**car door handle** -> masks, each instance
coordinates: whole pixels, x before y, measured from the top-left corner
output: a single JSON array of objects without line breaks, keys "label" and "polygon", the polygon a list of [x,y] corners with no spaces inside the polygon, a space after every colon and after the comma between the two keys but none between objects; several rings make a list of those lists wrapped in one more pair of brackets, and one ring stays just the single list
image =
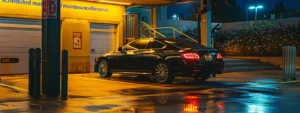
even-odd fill
[{"label": "car door handle", "polygon": [[137,55],[141,55],[141,53],[134,53]]}]

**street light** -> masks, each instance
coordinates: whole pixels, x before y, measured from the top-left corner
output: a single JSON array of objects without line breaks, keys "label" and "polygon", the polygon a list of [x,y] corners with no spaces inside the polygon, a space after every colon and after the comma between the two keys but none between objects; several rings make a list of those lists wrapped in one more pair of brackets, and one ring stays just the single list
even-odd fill
[{"label": "street light", "polygon": [[257,13],[258,9],[260,9],[264,7],[261,5],[257,5],[259,6],[250,6],[249,8],[250,10],[255,9],[255,22],[257,19]]},{"label": "street light", "polygon": [[174,21],[175,20],[179,20],[179,18],[175,13],[173,16]]}]

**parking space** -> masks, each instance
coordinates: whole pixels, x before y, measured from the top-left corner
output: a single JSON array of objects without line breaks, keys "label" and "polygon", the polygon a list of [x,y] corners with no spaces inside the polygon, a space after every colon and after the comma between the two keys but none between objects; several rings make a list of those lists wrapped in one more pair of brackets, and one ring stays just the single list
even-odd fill
[{"label": "parking space", "polygon": [[[297,98],[300,94],[300,81],[291,81],[285,82],[281,81],[281,71],[255,71],[251,72],[225,73],[214,78],[210,78],[205,82],[196,82],[191,78],[183,78],[177,77],[173,84],[160,84],[152,81],[146,77],[142,76],[123,74],[114,74],[113,77],[105,79],[99,77],[97,73],[83,74],[69,74],[69,96],[68,100],[42,98],[41,100],[35,100],[30,98],[27,94],[28,80],[26,75],[14,75],[0,76],[1,80],[0,87],[1,92],[0,101],[0,108],[9,112],[15,111],[16,112],[47,111],[51,110],[57,112],[128,112],[132,113],[137,112],[147,113],[158,112],[167,112],[178,113],[196,111],[202,110],[204,112],[212,111],[213,112],[231,112],[233,107],[238,111],[255,111],[260,112],[275,111],[282,111],[288,107],[291,111],[297,109],[296,105],[299,104]],[[293,103],[289,106],[275,103],[281,103],[288,100]],[[299,72],[297,77],[300,77]]]}]

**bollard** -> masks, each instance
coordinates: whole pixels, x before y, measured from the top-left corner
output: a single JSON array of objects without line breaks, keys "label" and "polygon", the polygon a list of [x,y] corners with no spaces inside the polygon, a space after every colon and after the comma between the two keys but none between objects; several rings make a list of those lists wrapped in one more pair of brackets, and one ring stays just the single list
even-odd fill
[{"label": "bollard", "polygon": [[62,55],[62,84],[61,88],[62,90],[62,97],[65,98],[68,96],[68,52],[67,50],[63,50]]},{"label": "bollard", "polygon": [[29,68],[28,73],[28,94],[32,96],[33,94],[33,89],[34,77],[33,79],[34,75],[34,58],[33,60],[35,50],[32,48],[30,50],[29,48],[29,53],[28,66],[28,70]]},{"label": "bollard", "polygon": [[296,80],[296,47],[294,46],[287,46],[283,47],[283,67],[284,75],[283,80],[285,81],[289,79]]},{"label": "bollard", "polygon": [[36,97],[40,97],[41,93],[40,95],[40,89],[41,73],[41,69],[40,71],[41,67],[41,50],[40,48],[36,48],[34,56],[35,59],[33,60],[35,60],[34,65],[34,85],[33,96]]}]

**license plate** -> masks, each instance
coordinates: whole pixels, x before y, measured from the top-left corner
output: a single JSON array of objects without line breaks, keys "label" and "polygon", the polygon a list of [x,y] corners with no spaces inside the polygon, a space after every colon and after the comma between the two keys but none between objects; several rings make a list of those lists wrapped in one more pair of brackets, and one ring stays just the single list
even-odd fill
[{"label": "license plate", "polygon": [[212,56],[210,55],[205,55],[205,60],[208,61],[212,61]]}]

